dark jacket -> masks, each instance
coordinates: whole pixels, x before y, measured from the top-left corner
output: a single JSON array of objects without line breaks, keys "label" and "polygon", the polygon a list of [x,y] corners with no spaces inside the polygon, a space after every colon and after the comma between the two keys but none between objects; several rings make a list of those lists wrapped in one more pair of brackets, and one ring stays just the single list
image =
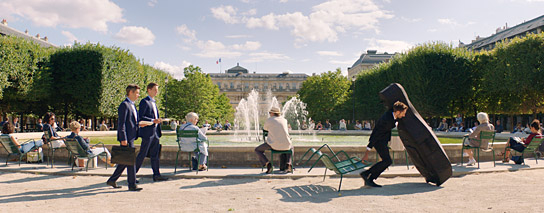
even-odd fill
[{"label": "dark jacket", "polygon": [[84,150],[88,153],[91,154],[93,154],[92,153],[89,146],[89,142],[86,140],[81,136],[77,135],[73,132],[70,132],[72,133],[68,136],[65,137],[70,138],[75,138],[83,149]]},{"label": "dark jacket", "polygon": [[391,130],[396,127],[395,126],[395,121],[393,115],[393,111],[388,109],[376,123],[375,127],[372,132],[369,139],[369,143],[366,147],[371,148],[378,145],[387,145],[387,144],[391,139]]},{"label": "dark jacket", "polygon": [[139,130],[137,123],[134,116],[137,115],[137,110],[135,113],[132,107],[132,103],[126,98],[120,105],[118,109],[118,118],[117,141],[133,141],[137,139]]},{"label": "dark jacket", "polygon": [[[138,120],[141,121],[152,121],[155,117],[152,104],[153,100],[148,96],[140,101],[139,108]],[[159,138],[162,136],[161,129],[161,125],[159,124],[156,124],[152,125],[140,128],[140,137],[145,138],[150,138],[155,137]],[[159,112],[157,108],[157,114],[159,114]],[[161,118],[160,117],[160,116],[156,118]]]}]

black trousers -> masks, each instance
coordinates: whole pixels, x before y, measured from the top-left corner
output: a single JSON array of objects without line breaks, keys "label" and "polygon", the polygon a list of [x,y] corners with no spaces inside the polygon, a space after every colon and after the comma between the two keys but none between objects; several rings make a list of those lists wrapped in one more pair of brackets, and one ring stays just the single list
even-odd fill
[{"label": "black trousers", "polygon": [[378,178],[384,170],[392,164],[392,162],[387,145],[387,142],[382,144],[377,145],[373,148],[375,148],[382,161],[379,162],[373,165],[369,170],[371,174],[370,175],[370,179],[374,180]]}]

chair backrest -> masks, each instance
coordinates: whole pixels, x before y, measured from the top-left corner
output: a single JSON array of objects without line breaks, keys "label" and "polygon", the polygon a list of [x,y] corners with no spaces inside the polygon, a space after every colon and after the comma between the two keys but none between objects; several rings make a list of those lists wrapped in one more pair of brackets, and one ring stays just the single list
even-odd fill
[{"label": "chair backrest", "polygon": [[64,142],[65,142],[66,147],[71,153],[76,154],[81,157],[87,157],[89,153],[87,153],[87,151],[82,148],[78,141],[74,138],[66,138]]},{"label": "chair backrest", "polygon": [[17,153],[21,154],[21,152],[20,150],[11,139],[11,137],[7,135],[1,135],[0,138],[0,142],[3,146],[7,152],[7,153],[12,154],[17,154]]},{"label": "chair backrest", "polygon": [[49,131],[44,131],[44,138],[45,142],[44,140],[45,143],[49,143],[51,138],[51,135]]},{"label": "chair backrest", "polygon": [[338,169],[332,161],[329,156],[325,154],[320,151],[317,151],[316,153],[319,157],[319,158],[324,164],[326,168],[332,170],[336,173],[338,174],[340,173]]},{"label": "chair backrest", "polygon": [[485,140],[486,141],[491,144],[490,148],[493,145],[496,132],[494,131],[480,131],[480,137],[479,135],[480,144],[480,148]]},{"label": "chair backrest", "polygon": [[544,140],[543,136],[535,136],[527,146],[525,149],[525,150],[529,151],[533,151],[538,150],[539,147]]}]

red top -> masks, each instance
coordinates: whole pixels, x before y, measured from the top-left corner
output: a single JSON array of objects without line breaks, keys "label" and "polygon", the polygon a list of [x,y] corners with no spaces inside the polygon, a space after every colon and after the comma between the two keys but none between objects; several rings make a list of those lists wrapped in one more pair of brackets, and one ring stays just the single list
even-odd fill
[{"label": "red top", "polygon": [[526,139],[524,143],[525,143],[525,145],[531,144],[530,143],[535,136],[541,136],[541,134],[537,133],[531,133]]}]

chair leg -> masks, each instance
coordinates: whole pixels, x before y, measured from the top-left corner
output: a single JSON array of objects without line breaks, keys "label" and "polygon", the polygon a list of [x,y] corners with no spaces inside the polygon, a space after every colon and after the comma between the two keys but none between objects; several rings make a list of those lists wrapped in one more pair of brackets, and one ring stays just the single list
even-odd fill
[{"label": "chair leg", "polygon": [[323,178],[323,183],[325,181],[327,170],[327,168],[325,168],[325,170]]},{"label": "chair leg", "polygon": [[407,170],[409,170],[409,164],[408,157],[406,149],[404,150],[406,163]]},{"label": "chair leg", "polygon": [[271,174],[274,174],[274,165],[273,167],[274,162],[273,157],[274,155],[273,150],[269,150],[271,151],[271,159],[270,163],[272,167],[272,171]]},{"label": "chair leg", "polygon": [[189,170],[191,171],[193,167],[192,162],[192,152],[189,152],[189,163],[190,161],[189,166]]},{"label": "chair leg", "polygon": [[479,153],[480,149],[478,147],[477,151],[478,165],[478,169],[480,169],[480,154]]},{"label": "chair leg", "polygon": [[200,164],[200,152],[196,155],[197,159],[197,167],[196,174],[198,174],[199,170],[199,168],[198,168]]},{"label": "chair leg", "polygon": [[176,156],[175,167],[175,169],[174,174],[176,174],[178,162],[179,153],[179,149]]},{"label": "chair leg", "polygon": [[341,178],[338,190],[339,193],[341,191],[341,187],[343,178],[343,174],[341,174]]},{"label": "chair leg", "polygon": [[6,164],[5,165],[7,166],[9,159],[10,154],[8,152],[8,155],[6,159]]},{"label": "chair leg", "polygon": [[496,167],[496,164],[495,153],[493,149],[492,150],[493,159],[494,167]]},{"label": "chair leg", "polygon": [[461,157],[461,166],[463,166],[463,161],[464,161],[463,157],[464,153],[464,144],[462,144]]}]

